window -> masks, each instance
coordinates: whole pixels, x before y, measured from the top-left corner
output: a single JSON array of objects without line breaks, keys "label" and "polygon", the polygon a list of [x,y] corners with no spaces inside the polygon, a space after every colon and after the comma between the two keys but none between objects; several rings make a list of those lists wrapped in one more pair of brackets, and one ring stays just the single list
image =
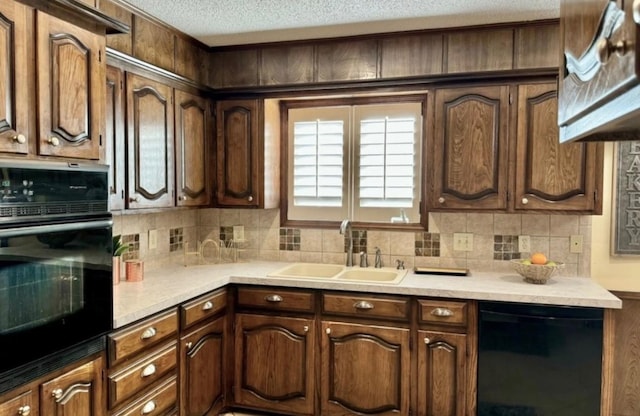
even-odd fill
[{"label": "window", "polygon": [[332,101],[307,103],[298,101],[287,101],[283,105],[288,128],[286,140],[287,156],[287,217],[287,221],[338,221],[347,218],[357,222],[372,223],[420,223],[422,127],[423,97],[404,98],[400,103],[398,98],[386,102]]}]

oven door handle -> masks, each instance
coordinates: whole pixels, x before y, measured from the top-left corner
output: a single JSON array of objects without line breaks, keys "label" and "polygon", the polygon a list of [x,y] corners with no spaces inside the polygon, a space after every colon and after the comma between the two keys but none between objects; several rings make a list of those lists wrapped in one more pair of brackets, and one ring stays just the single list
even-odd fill
[{"label": "oven door handle", "polygon": [[5,229],[0,229],[0,237],[13,237],[29,235],[82,230],[100,228],[108,228],[113,226],[113,220],[109,219],[99,220],[72,223],[52,224],[11,228]]}]

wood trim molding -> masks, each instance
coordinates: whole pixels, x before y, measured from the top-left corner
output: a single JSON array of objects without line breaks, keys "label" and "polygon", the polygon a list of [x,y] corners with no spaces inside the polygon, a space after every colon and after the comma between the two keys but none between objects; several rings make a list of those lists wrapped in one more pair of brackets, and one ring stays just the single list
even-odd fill
[{"label": "wood trim molding", "polygon": [[84,26],[94,26],[103,27],[107,34],[122,34],[129,33],[131,29],[128,25],[113,18],[103,13],[99,10],[77,0],[17,0],[22,3],[72,23]]}]

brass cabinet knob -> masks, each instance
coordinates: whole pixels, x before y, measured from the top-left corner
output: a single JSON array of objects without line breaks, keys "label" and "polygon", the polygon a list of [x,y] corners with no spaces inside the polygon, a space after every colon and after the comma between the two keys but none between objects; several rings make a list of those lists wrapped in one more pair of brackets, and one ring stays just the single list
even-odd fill
[{"label": "brass cabinet knob", "polygon": [[139,201],[139,198],[136,196],[132,196],[134,197],[130,197],[129,200],[130,202],[134,202],[134,203]]},{"label": "brass cabinet knob", "polygon": [[56,137],[51,137],[48,139],[48,143],[55,147],[56,145],[57,147],[60,143],[60,140]]},{"label": "brass cabinet knob", "polygon": [[441,204],[445,203],[445,201],[446,201],[444,197],[440,197],[439,199],[438,197],[438,202]]},{"label": "brass cabinet knob", "polygon": [[447,308],[437,307],[438,308],[434,308],[431,312],[431,315],[438,317],[450,317],[454,315],[453,311]]},{"label": "brass cabinet knob", "polygon": [[205,311],[211,310],[213,307],[213,303],[210,301],[206,301],[208,302],[205,302],[202,308]]},{"label": "brass cabinet knob", "polygon": [[522,199],[522,204],[524,204],[524,205],[528,204],[529,201],[528,198],[524,197]]},{"label": "brass cabinet knob", "polygon": [[253,198],[254,197],[250,196],[247,198],[248,202],[252,202],[253,200]]},{"label": "brass cabinet knob", "polygon": [[22,144],[26,143],[26,137],[22,134],[16,134],[16,135],[12,137],[12,140],[17,143]]},{"label": "brass cabinet knob", "polygon": [[304,327],[303,325],[303,330],[305,333],[309,331],[309,326],[305,325]]},{"label": "brass cabinet knob", "polygon": [[61,399],[63,394],[63,390],[59,388],[52,390],[52,397],[53,397],[57,400]]},{"label": "brass cabinet knob", "polygon": [[326,328],[325,332],[327,333],[325,334],[331,334],[331,328]]},{"label": "brass cabinet knob", "polygon": [[364,310],[369,310],[374,309],[374,305],[370,302],[366,301],[358,301],[353,305],[355,309]]},{"label": "brass cabinet knob", "polygon": [[185,201],[189,198],[186,196],[182,195],[177,198],[181,201]]},{"label": "brass cabinet knob", "polygon": [[424,338],[424,343],[427,344],[429,344],[431,342],[429,338],[427,337]]},{"label": "brass cabinet knob", "polygon": [[613,44],[610,39],[603,38],[597,43],[598,58],[601,64],[606,64],[614,53],[620,56],[622,56],[629,52],[631,48],[628,42],[624,40],[619,41]]},{"label": "brass cabinet knob", "polygon": [[191,349],[193,345],[193,343],[191,342],[187,342],[185,345],[187,349]]},{"label": "brass cabinet knob", "polygon": [[24,405],[26,406],[21,406],[18,410],[18,415],[23,416],[27,416],[31,414],[31,409],[29,405]]}]

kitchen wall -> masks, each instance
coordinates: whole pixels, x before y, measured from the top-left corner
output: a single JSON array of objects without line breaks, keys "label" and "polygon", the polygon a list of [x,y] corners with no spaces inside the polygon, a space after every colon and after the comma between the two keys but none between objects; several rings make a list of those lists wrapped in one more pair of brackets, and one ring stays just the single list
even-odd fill
[{"label": "kitchen wall", "polygon": [[[563,275],[574,276],[590,276],[592,218],[588,216],[566,215],[432,213],[429,218],[429,233],[354,230],[354,250],[369,252],[369,263],[373,265],[374,247],[380,247],[385,265],[394,265],[397,259],[403,260],[407,269],[416,266],[468,267],[473,271],[510,272],[509,259],[529,256],[518,252],[517,235],[531,236],[531,252],[539,251],[550,254],[551,259],[567,263]],[[177,210],[160,213],[114,215],[114,231],[133,243],[134,249],[127,257],[144,259],[147,271],[175,264],[197,264],[197,256],[184,254],[185,243],[188,252],[194,252],[198,240],[228,241],[233,238],[233,226],[243,225],[245,239],[238,244],[237,261],[253,260],[319,262],[342,264],[345,260],[345,238],[335,229],[280,228],[280,210],[202,209],[198,210]],[[453,236],[458,232],[473,233],[473,246],[471,251],[453,251]],[[584,245],[582,254],[570,253],[569,246],[570,235],[583,235]],[[157,248],[149,249],[149,230],[157,230]],[[216,261],[214,246],[208,242],[206,255],[207,261]],[[233,261],[232,250],[223,250],[223,261]],[[357,256],[353,261],[358,264]]]},{"label": "kitchen wall", "polygon": [[611,250],[610,246],[612,217],[612,192],[614,180],[613,168],[614,152],[614,143],[606,143],[604,162],[603,212],[602,216],[593,217],[592,226],[593,230],[592,253],[592,277],[610,290],[635,291],[640,291],[640,256],[631,256],[627,257],[617,256],[611,256]]}]

